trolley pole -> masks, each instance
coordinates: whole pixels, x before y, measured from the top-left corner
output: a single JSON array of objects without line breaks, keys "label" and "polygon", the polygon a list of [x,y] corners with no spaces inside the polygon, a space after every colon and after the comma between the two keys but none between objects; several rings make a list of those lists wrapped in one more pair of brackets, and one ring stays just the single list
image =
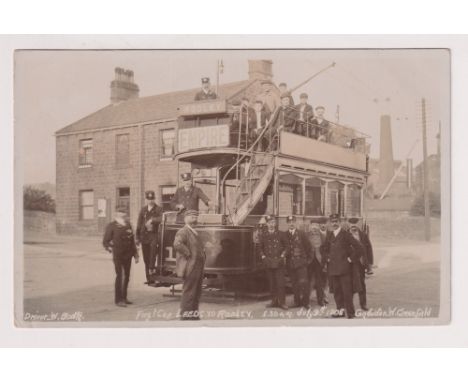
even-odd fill
[{"label": "trolley pole", "polygon": [[431,238],[430,217],[429,195],[428,184],[428,179],[429,173],[427,155],[427,144],[426,121],[426,105],[425,98],[422,98],[422,123],[423,145],[423,179],[424,201],[424,214],[425,236],[425,240],[429,242]]}]

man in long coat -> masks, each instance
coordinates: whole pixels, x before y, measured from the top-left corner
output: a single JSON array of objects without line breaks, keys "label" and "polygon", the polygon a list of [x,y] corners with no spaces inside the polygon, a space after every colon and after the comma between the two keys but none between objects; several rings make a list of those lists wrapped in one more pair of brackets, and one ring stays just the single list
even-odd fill
[{"label": "man in long coat", "polygon": [[259,249],[262,261],[267,269],[270,286],[270,289],[272,301],[266,308],[277,307],[285,310],[289,309],[285,301],[285,276],[286,260],[287,242],[283,233],[277,229],[276,217],[270,215],[265,217],[267,225],[267,229],[261,234],[260,239]]},{"label": "man in long coat", "polygon": [[362,250],[359,259],[356,264],[361,285],[361,290],[358,292],[359,296],[359,300],[361,309],[366,311],[368,310],[367,305],[366,287],[365,280],[366,272],[368,272],[372,269],[373,261],[373,251],[371,243],[369,238],[366,233],[359,229],[358,225],[359,219],[357,218],[348,218],[349,228],[350,232],[352,236],[360,246]]},{"label": "man in long coat", "polygon": [[136,246],[132,227],[129,221],[128,214],[124,208],[120,207],[116,211],[115,216],[115,220],[108,224],[106,228],[102,243],[105,249],[113,255],[113,261],[116,273],[114,301],[117,306],[124,307],[131,303],[127,298],[127,291],[130,277],[131,261],[134,256],[136,264],[139,258]]},{"label": "man in long coat", "polygon": [[145,263],[146,284],[151,282],[150,274],[154,271],[156,259],[156,255],[158,244],[158,231],[162,216],[162,208],[155,203],[155,195],[154,191],[145,191],[146,205],[141,210],[138,217],[136,233],[136,242],[137,246],[141,244],[143,255],[144,265]]},{"label": "man in long coat", "polygon": [[353,293],[357,288],[353,285],[353,281],[359,283],[359,280],[353,280],[353,263],[359,261],[360,249],[356,244],[350,233],[345,230],[341,227],[340,218],[338,214],[332,214],[330,217],[331,231],[328,232],[324,243],[322,246],[322,252],[326,257],[329,279],[336,303],[337,311],[332,317],[344,317],[346,313],[347,318],[355,318],[355,311],[353,301]]},{"label": "man in long coat", "polygon": [[176,252],[176,275],[184,280],[180,306],[180,316],[181,320],[200,320],[199,309],[199,304],[201,295],[205,258],[205,254],[203,244],[199,235],[195,228],[198,217],[198,211],[194,210],[187,210],[184,218],[185,224],[176,234],[174,240],[173,247]]}]

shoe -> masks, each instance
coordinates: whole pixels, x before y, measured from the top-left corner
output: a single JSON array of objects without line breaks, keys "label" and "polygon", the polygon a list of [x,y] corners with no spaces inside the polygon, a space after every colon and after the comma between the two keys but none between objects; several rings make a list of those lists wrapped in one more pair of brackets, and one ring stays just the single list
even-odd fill
[{"label": "shoe", "polygon": [[285,304],[280,304],[278,307],[284,310],[288,310],[288,306]]},{"label": "shoe", "polygon": [[266,308],[273,308],[278,307],[278,304],[274,303],[270,303],[266,305]]},{"label": "shoe", "polygon": [[345,313],[334,313],[330,316],[333,318],[341,318],[345,317]]},{"label": "shoe", "polygon": [[134,303],[126,299],[124,302],[126,303],[124,304],[130,305]]},{"label": "shoe", "polygon": [[350,315],[346,318],[350,319],[354,319],[356,317],[353,313],[353,315]]},{"label": "shoe", "polygon": [[291,308],[292,308],[292,309],[301,307],[302,306],[298,304],[294,304],[288,307]]},{"label": "shoe", "polygon": [[306,304],[302,306],[307,310],[311,309],[311,305],[310,304]]},{"label": "shoe", "polygon": [[121,307],[126,307],[128,306],[124,303],[126,302],[121,301],[117,303],[116,302],[116,306]]},{"label": "shoe", "polygon": [[145,281],[144,284],[148,285],[151,283],[149,281]]}]

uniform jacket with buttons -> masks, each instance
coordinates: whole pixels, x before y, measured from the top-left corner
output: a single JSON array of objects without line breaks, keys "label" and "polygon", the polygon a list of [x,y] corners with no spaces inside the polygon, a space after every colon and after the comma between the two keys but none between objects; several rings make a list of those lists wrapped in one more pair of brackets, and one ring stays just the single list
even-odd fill
[{"label": "uniform jacket with buttons", "polygon": [[[136,235],[137,240],[144,244],[153,243],[157,238],[158,229],[162,219],[162,208],[155,204],[151,210],[148,210],[148,206],[144,206],[140,211],[137,224]],[[151,231],[146,226],[147,220],[151,220]]]},{"label": "uniform jacket with buttons", "polygon": [[197,101],[207,100],[212,99],[216,99],[217,97],[216,93],[211,90],[205,93],[206,92],[202,90],[197,93],[196,94],[194,100]]},{"label": "uniform jacket with buttons", "polygon": [[123,225],[119,224],[115,220],[107,225],[103,239],[103,245],[106,250],[111,250],[114,256],[120,258],[127,258],[131,257],[136,256],[137,252],[133,231],[132,227],[130,223]]},{"label": "uniform jacket with buttons", "polygon": [[272,269],[276,268],[283,267],[285,264],[287,249],[288,244],[284,234],[278,230],[270,233],[267,229],[262,232],[260,239],[260,246],[259,244],[260,255],[265,257],[263,261],[266,267]]},{"label": "uniform jacket with buttons", "polygon": [[209,199],[201,189],[192,185],[187,192],[184,187],[179,187],[171,200],[171,207],[175,210],[177,204],[182,204],[186,210],[194,210],[199,211],[199,198],[208,206]]},{"label": "uniform jacket with buttons", "polygon": [[302,231],[298,229],[295,229],[294,234],[291,234],[289,230],[284,233],[286,237],[288,246],[287,249],[287,253],[288,263],[289,267],[294,269],[306,266],[312,262],[313,258],[313,254],[311,246],[306,234]]}]

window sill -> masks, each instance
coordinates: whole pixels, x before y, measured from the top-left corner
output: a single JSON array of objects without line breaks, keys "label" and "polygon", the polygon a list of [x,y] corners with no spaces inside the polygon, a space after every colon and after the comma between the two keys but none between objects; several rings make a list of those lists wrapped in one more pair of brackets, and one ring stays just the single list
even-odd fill
[{"label": "window sill", "polygon": [[81,169],[87,168],[91,168],[93,167],[92,164],[82,164],[84,165],[79,165],[78,168]]},{"label": "window sill", "polygon": [[175,159],[171,156],[166,156],[168,157],[160,157],[159,160],[162,161],[172,161]]}]

